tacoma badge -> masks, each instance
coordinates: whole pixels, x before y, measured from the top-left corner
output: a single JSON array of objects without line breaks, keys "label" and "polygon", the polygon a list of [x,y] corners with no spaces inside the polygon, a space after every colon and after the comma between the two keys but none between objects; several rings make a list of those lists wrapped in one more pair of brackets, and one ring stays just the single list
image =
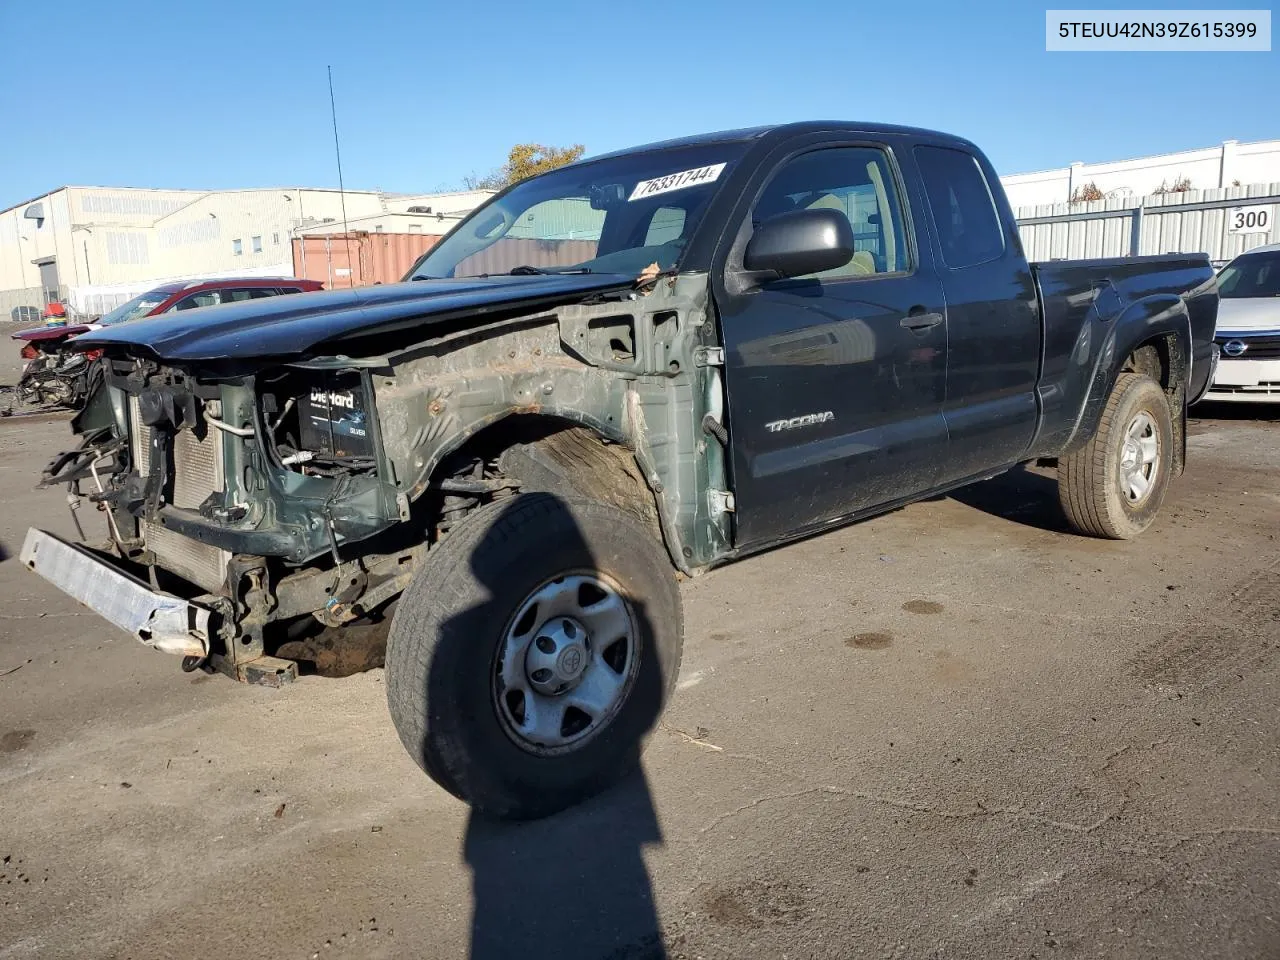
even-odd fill
[{"label": "tacoma badge", "polygon": [[764,425],[769,432],[774,433],[792,429],[824,423],[834,419],[834,414],[830,410],[818,413],[813,413],[791,418],[769,422]]}]

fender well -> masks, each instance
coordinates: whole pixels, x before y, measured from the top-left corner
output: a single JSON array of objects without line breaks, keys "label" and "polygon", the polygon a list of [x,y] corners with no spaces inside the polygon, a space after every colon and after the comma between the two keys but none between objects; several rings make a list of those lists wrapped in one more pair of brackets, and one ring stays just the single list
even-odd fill
[{"label": "fender well", "polygon": [[652,533],[664,543],[675,567],[684,571],[681,542],[661,496],[652,487],[649,478],[656,474],[619,431],[575,411],[531,414],[511,410],[472,424],[469,430],[455,436],[433,457],[426,489],[427,494],[445,478],[478,461],[495,465],[502,475],[521,481],[521,489],[588,497],[631,512],[651,527]]},{"label": "fender well", "polygon": [[1121,372],[1130,371],[1145,373],[1160,382],[1169,399],[1175,435],[1174,474],[1181,474],[1184,461],[1186,405],[1185,393],[1191,354],[1191,337],[1189,313],[1182,297],[1171,294],[1161,294],[1144,298],[1128,305],[1115,321],[1099,349],[1088,394],[1081,407],[1075,428],[1063,454],[1070,454],[1084,444],[1097,428],[1103,408]]}]

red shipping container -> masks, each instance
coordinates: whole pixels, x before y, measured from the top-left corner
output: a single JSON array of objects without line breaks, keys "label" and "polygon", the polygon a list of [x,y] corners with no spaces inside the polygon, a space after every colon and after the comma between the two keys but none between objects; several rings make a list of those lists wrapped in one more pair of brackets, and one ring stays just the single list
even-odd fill
[{"label": "red shipping container", "polygon": [[374,233],[363,231],[296,237],[292,242],[293,264],[295,277],[318,280],[329,290],[371,285],[375,283],[394,283],[400,281],[420,256],[432,247],[442,237],[428,234]]}]

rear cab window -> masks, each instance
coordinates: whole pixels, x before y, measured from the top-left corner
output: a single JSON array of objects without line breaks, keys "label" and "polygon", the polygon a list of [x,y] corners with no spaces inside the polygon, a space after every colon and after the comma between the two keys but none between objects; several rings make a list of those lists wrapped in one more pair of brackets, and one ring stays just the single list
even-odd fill
[{"label": "rear cab window", "polygon": [[998,259],[1004,254],[1006,246],[1004,233],[988,181],[976,158],[966,151],[948,147],[916,146],[915,153],[939,241],[940,251],[944,264],[951,269],[961,269]]},{"label": "rear cab window", "polygon": [[901,202],[887,151],[878,147],[826,147],[796,156],[780,167],[763,190],[751,213],[753,229],[771,216],[803,209],[829,209],[839,211],[849,219],[854,239],[854,257],[844,266],[794,279],[817,279],[824,282],[871,278],[908,272],[911,268],[902,215]]}]

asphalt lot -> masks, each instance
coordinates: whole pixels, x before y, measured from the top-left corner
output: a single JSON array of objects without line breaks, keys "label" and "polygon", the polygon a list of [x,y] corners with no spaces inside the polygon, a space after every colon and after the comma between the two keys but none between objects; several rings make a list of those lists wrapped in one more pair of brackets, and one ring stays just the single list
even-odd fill
[{"label": "asphalt lot", "polygon": [[[79,958],[547,957],[628,960],[660,956],[709,957],[1280,957],[1280,482],[1280,412],[1212,409],[1194,424],[1188,465],[1154,530],[1136,543],[1099,542],[1064,534],[1049,480],[1023,471],[723,569],[683,587],[689,628],[680,689],[646,753],[644,775],[561,817],[520,827],[482,822],[425,778],[402,750],[387,717],[380,669],[341,679],[311,677],[278,692],[180,672],[176,659],[146,651],[8,560],[0,576],[0,959]],[[61,493],[31,490],[40,465],[67,441],[63,418],[0,420],[0,540],[14,553],[30,523],[73,534]]]}]

